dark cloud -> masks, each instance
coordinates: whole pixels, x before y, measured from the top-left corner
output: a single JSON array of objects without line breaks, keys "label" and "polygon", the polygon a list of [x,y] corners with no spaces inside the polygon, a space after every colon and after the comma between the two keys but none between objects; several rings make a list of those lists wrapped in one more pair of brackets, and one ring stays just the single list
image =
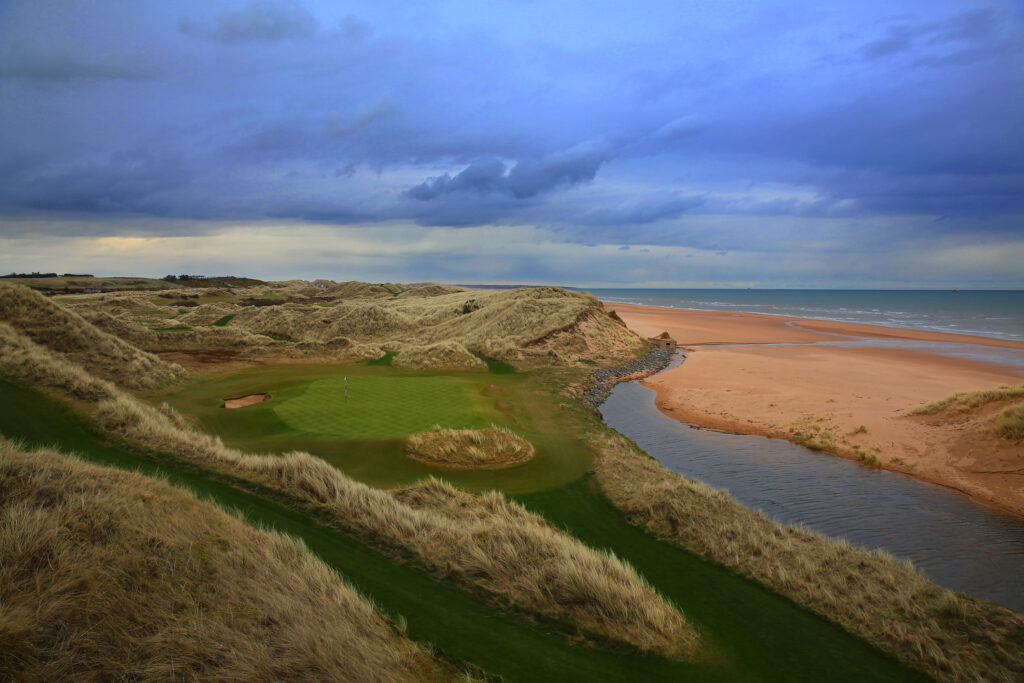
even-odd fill
[{"label": "dark cloud", "polygon": [[567,186],[572,186],[593,180],[601,166],[610,156],[608,146],[599,144],[584,144],[537,159],[528,159],[517,162],[507,173],[504,163],[496,159],[474,162],[454,176],[447,174],[431,178],[407,191],[407,196],[424,201],[432,200],[442,195],[470,191],[480,194],[509,194],[517,199],[526,199]]},{"label": "dark cloud", "polygon": [[481,194],[504,191],[507,187],[506,167],[504,163],[496,159],[474,162],[453,177],[448,174],[431,178],[407,191],[407,196],[424,201],[432,200],[443,194],[465,191],[471,191]]},{"label": "dark cloud", "polygon": [[248,0],[237,9],[224,11],[217,16],[212,26],[189,18],[182,18],[179,23],[180,30],[186,34],[210,39],[225,43],[275,42],[290,39],[305,38],[313,35],[316,31],[318,23],[311,13],[296,0]]},{"label": "dark cloud", "polygon": [[611,154],[606,145],[598,144],[583,144],[541,159],[523,160],[516,164],[508,173],[508,186],[513,195],[518,198],[527,198],[563,186],[569,186],[593,180],[602,164],[610,158]]},{"label": "dark cloud", "polygon": [[[992,54],[993,49],[1001,50],[1001,46],[994,39],[998,32],[998,16],[991,8],[963,13],[948,20],[937,22],[900,23],[888,27],[884,37],[869,42],[861,47],[860,53],[863,60],[871,61],[904,52],[938,49],[954,44],[973,43],[979,47],[965,51],[957,47],[959,53],[972,53],[979,57]],[[930,54],[916,61],[920,65],[938,66],[967,62],[949,61],[949,54]]]},{"label": "dark cloud", "polygon": [[[519,3],[494,3],[486,13],[408,2],[400,13],[386,3],[232,1],[226,4],[183,3],[23,3],[0,24],[0,126],[6,138],[0,153],[0,210],[207,219],[296,219],[344,225],[406,222],[429,226],[540,226],[573,243],[684,245],[734,253],[753,243],[766,250],[811,242],[859,249],[875,238],[859,226],[885,222],[894,234],[922,240],[929,234],[1011,234],[1024,209],[1024,105],[1019,96],[1022,58],[1020,14],[997,0],[986,10],[968,0],[954,8],[910,0],[827,4],[811,19],[787,3],[751,2],[742,21],[709,7],[706,15],[681,13],[673,2],[622,15],[597,4],[583,14],[560,2],[549,3],[543,22],[527,21]],[[566,17],[579,22],[580,31],[561,31]]]},{"label": "dark cloud", "polygon": [[52,166],[44,170],[36,168],[0,189],[0,197],[8,206],[54,212],[91,213],[113,213],[136,212],[169,215],[164,207],[153,201],[155,195],[163,191],[183,186],[187,181],[179,160],[167,157],[146,157],[130,158],[119,157],[96,163],[68,167]]},{"label": "dark cloud", "polygon": [[75,57],[69,54],[55,54],[30,53],[0,58],[0,78],[31,82],[44,85],[64,84],[76,81],[95,81],[100,80],[131,81],[144,80],[156,76],[156,70],[146,64],[137,57],[131,58],[124,57],[103,59]]}]

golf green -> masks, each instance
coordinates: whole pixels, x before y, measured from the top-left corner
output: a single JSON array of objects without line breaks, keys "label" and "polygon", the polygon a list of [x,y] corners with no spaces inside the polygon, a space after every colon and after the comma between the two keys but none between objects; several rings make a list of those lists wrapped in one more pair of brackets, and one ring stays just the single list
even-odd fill
[{"label": "golf green", "polygon": [[346,377],[329,377],[312,381],[302,394],[284,401],[274,408],[277,415],[293,429],[312,434],[351,438],[378,438],[399,436],[426,431],[438,425],[448,428],[465,428],[482,427],[479,412],[459,379],[446,376],[420,377],[383,377],[354,375]]}]

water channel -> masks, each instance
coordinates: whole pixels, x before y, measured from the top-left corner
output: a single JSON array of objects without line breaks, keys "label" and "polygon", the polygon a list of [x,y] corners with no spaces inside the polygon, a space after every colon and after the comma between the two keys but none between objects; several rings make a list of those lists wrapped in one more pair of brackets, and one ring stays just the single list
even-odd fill
[{"label": "water channel", "polygon": [[750,508],[762,510],[769,517],[788,524],[802,524],[824,535],[843,538],[867,548],[882,548],[896,556],[911,559],[933,582],[1024,612],[1024,520],[972,500],[952,490],[884,470],[874,470],[844,459],[813,451],[779,439],[723,433],[691,427],[662,414],[654,405],[655,392],[634,381],[617,385],[600,409],[607,424],[630,438],[669,469],[729,491],[734,498]]}]

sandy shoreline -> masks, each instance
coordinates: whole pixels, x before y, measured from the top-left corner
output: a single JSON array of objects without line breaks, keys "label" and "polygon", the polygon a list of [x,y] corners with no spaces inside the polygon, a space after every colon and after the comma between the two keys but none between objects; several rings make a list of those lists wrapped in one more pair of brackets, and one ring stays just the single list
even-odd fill
[{"label": "sandy shoreline", "polygon": [[642,382],[657,391],[656,405],[663,413],[681,421],[707,428],[784,438],[813,445],[842,456],[860,460],[963,491],[969,496],[1024,516],[1024,446],[986,435],[984,425],[1006,406],[993,405],[969,419],[954,421],[905,415],[910,409],[953,393],[1024,382],[1023,367],[902,348],[814,345],[819,342],[867,339],[958,343],[991,348],[1024,349],[1024,343],[975,336],[747,313],[683,310],[607,302],[632,329],[647,337],[667,331],[689,352],[685,363]]}]

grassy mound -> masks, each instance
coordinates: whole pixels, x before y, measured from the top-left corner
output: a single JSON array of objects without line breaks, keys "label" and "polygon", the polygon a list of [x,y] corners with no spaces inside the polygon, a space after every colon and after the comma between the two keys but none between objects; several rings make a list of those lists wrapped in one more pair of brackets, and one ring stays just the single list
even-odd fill
[{"label": "grassy mound", "polygon": [[276,414],[295,430],[314,434],[350,438],[375,438],[401,436],[427,430],[436,424],[454,427],[482,426],[475,407],[458,379],[451,377],[380,377],[353,375],[347,378],[331,377],[311,382],[302,395],[283,402],[275,408]]},{"label": "grassy mound", "polygon": [[185,679],[258,680],[441,680],[455,677],[422,648],[409,640],[299,542],[277,534],[259,531],[185,492],[141,475],[91,465],[51,452],[23,453],[6,443],[0,446],[0,602],[0,678],[7,680],[120,680],[157,681]]},{"label": "grassy mound", "polygon": [[534,447],[529,441],[503,428],[495,427],[479,430],[456,430],[437,427],[432,431],[414,435],[407,440],[406,452],[409,457],[432,465],[457,468],[500,469],[524,463],[534,456]]},{"label": "grassy mound", "polygon": [[[1003,440],[1001,448],[1014,448],[1005,441],[1015,442],[1024,439],[1024,400],[1024,384],[1014,385],[1002,385],[993,389],[954,393],[943,399],[926,404],[908,412],[908,416],[920,416],[935,421],[950,421],[956,423],[963,432],[979,443],[994,436],[998,440]],[[998,442],[985,444],[990,452],[1001,447]]]},{"label": "grassy mound", "polygon": [[486,363],[472,354],[461,344],[454,342],[441,342],[425,346],[419,345],[403,346],[393,362],[394,366],[422,369],[457,369],[480,370],[488,369]]},{"label": "grassy mound", "polygon": [[1002,385],[994,389],[955,393],[943,399],[929,403],[910,411],[908,415],[934,415],[943,413],[956,414],[963,414],[977,409],[992,403],[1018,399],[1024,399],[1024,384],[1017,385]]},{"label": "grassy mound", "polygon": [[995,426],[997,434],[1003,438],[1011,440],[1019,440],[1024,439],[1024,402],[1022,402],[1006,408],[997,420]]},{"label": "grassy mound", "polygon": [[[429,284],[407,285],[347,283],[331,286],[321,281],[320,286],[297,282],[273,283],[247,290],[247,299],[227,291],[206,293],[197,299],[180,300],[156,298],[165,305],[142,305],[139,293],[123,293],[101,298],[78,297],[66,304],[81,310],[106,312],[129,324],[119,328],[134,342],[149,350],[201,351],[212,348],[235,348],[285,356],[308,355],[334,356],[339,348],[320,346],[335,339],[349,339],[354,348],[365,344],[402,351],[396,363],[410,367],[484,368],[479,358],[527,366],[572,364],[582,360],[604,363],[628,359],[645,346],[640,338],[605,313],[599,301],[589,294],[552,287],[507,290],[475,291]],[[166,327],[175,306],[183,306],[176,321],[202,329],[146,337],[147,327]],[[251,338],[259,335],[299,342],[294,348],[254,343]],[[364,360],[381,355],[364,353]],[[229,319],[227,327],[214,326]]]},{"label": "grassy mound", "polygon": [[60,306],[41,294],[24,287],[0,284],[0,319],[35,343],[89,368],[92,374],[132,389],[151,388],[178,379],[184,375],[184,370],[179,366],[166,363],[154,355],[140,350],[118,337],[102,331],[79,315]]},{"label": "grassy mound", "polygon": [[0,322],[0,374],[26,381],[34,385],[59,390],[76,399],[92,401],[115,397],[119,392],[112,383],[93,376],[64,356],[34,342],[19,331],[4,322]]}]

